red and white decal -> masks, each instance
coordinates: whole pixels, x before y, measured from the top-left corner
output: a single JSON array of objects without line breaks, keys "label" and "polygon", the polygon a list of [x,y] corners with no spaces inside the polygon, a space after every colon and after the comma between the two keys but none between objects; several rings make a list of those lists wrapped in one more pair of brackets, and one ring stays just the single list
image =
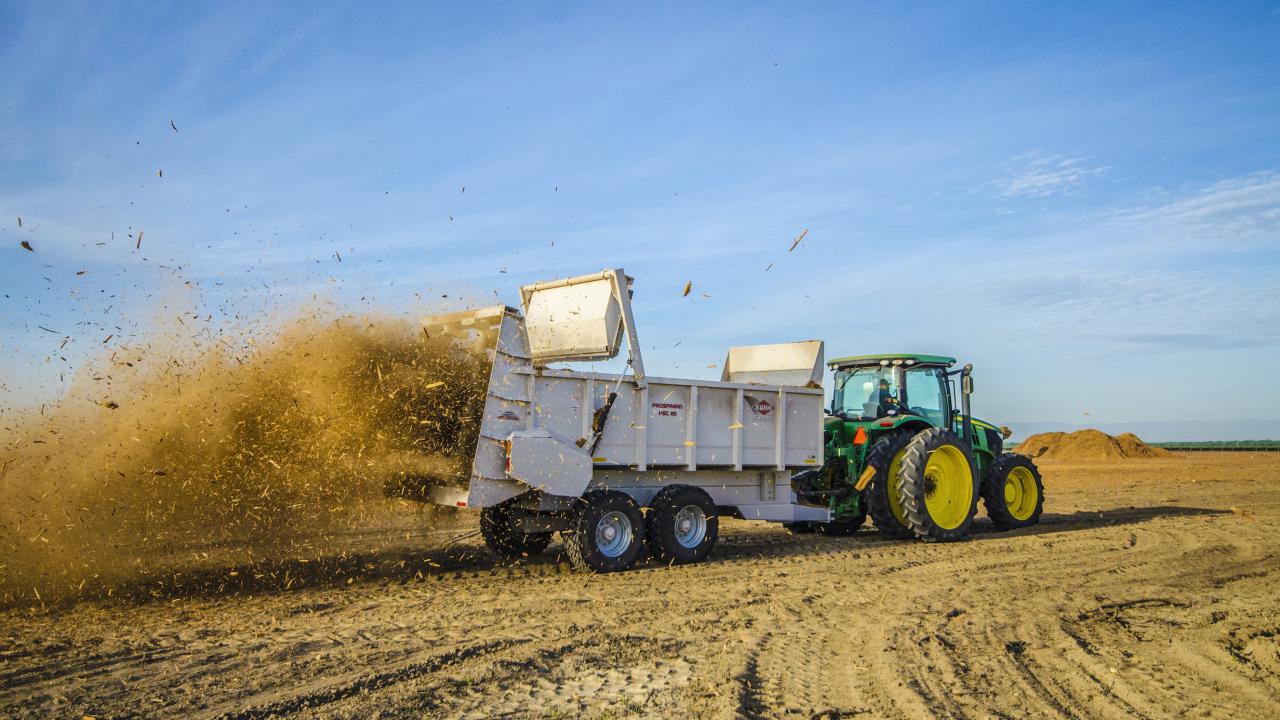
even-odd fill
[{"label": "red and white decal", "polygon": [[753,413],[762,416],[768,416],[774,409],[774,405],[767,400],[763,399],[756,401],[749,399],[747,401]]}]

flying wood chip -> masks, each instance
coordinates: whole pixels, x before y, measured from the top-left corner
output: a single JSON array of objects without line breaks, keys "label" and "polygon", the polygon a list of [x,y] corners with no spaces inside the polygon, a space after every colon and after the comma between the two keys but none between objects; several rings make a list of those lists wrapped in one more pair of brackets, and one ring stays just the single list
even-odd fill
[{"label": "flying wood chip", "polygon": [[31,252],[35,252],[33,248],[29,242],[25,240],[20,242],[20,246],[25,249]]},{"label": "flying wood chip", "polygon": [[141,230],[138,234],[136,241],[136,249],[140,249],[141,244],[143,236],[143,232]]},{"label": "flying wood chip", "polygon": [[176,127],[176,125],[172,119],[169,124],[174,132],[178,132],[178,130]]},{"label": "flying wood chip", "polygon": [[683,290],[682,297],[686,297],[690,294],[692,287],[692,281],[688,281],[685,286]]},{"label": "flying wood chip", "polygon": [[793,242],[788,251],[789,252],[793,251],[804,238],[807,234],[808,230],[806,227],[802,232]]}]

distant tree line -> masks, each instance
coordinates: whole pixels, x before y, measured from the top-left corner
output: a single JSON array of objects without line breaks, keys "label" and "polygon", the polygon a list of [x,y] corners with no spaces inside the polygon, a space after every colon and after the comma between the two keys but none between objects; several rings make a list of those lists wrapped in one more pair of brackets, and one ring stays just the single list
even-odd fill
[{"label": "distant tree line", "polygon": [[1161,442],[1147,443],[1151,445],[1173,451],[1272,451],[1280,452],[1280,440],[1234,440],[1232,441],[1193,441]]}]

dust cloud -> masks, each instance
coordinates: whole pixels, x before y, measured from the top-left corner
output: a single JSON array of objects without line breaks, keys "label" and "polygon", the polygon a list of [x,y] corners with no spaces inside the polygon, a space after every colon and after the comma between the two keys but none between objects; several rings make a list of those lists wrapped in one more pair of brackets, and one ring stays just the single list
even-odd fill
[{"label": "dust cloud", "polygon": [[116,345],[87,366],[58,405],[0,419],[0,603],[43,603],[111,593],[117,586],[164,574],[170,582],[181,582],[183,568],[213,559],[216,563],[259,563],[274,557],[306,558],[346,552],[350,533],[377,521],[379,514],[411,501],[389,497],[421,477],[461,479],[466,474],[483,407],[488,366],[483,353],[465,350],[408,322],[374,318],[332,317],[310,311],[282,324],[263,341],[215,339],[170,327],[141,344]]}]

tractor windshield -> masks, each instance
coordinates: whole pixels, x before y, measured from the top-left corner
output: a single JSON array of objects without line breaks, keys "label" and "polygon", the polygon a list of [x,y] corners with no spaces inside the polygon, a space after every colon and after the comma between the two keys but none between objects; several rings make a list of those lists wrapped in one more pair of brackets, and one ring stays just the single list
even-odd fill
[{"label": "tractor windshield", "polygon": [[837,370],[834,379],[833,414],[840,414],[851,420],[871,420],[888,415],[891,411],[900,412],[898,401],[901,396],[895,374],[889,366],[865,366]]}]

